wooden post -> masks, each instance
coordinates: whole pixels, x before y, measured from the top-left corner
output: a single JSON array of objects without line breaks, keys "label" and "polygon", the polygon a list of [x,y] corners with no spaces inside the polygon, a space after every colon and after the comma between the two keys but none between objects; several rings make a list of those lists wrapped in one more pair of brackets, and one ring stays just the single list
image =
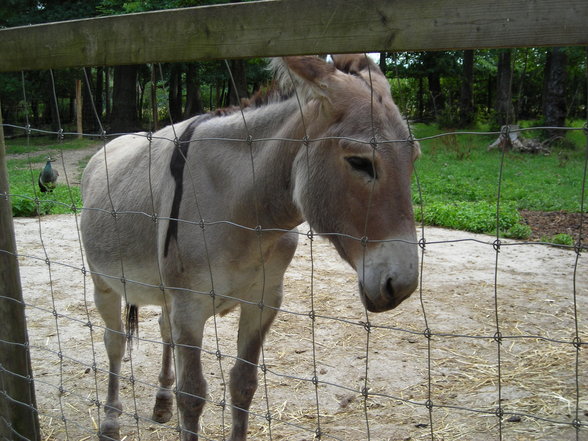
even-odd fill
[{"label": "wooden post", "polygon": [[82,81],[78,79],[75,84],[76,84],[76,116],[78,139],[80,139],[83,137],[83,104],[82,85]]},{"label": "wooden post", "polygon": [[40,433],[32,371],[31,366],[24,304],[22,294],[18,262],[16,255],[16,244],[12,214],[11,202],[8,196],[9,191],[2,117],[0,110],[0,439],[17,439],[40,440]]}]

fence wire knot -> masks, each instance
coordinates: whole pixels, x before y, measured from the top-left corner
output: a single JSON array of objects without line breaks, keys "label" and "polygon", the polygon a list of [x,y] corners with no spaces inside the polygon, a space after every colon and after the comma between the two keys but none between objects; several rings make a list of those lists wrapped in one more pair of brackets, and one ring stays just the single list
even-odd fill
[{"label": "fence wire knot", "polygon": [[494,335],[493,337],[494,341],[501,345],[503,336],[502,335],[500,331],[497,331]]},{"label": "fence wire knot", "polygon": [[429,340],[432,338],[432,334],[431,330],[427,327],[424,331],[423,333],[425,337]]},{"label": "fence wire knot", "polygon": [[371,331],[371,325],[369,321],[363,322],[364,321],[360,321],[360,323],[366,331],[366,332],[370,333]]},{"label": "fence wire knot", "polygon": [[580,337],[578,336],[576,336],[572,341],[572,343],[576,350],[578,350],[578,351],[582,349],[582,342]]},{"label": "fence wire knot", "polygon": [[434,405],[432,401],[433,400],[427,399],[425,403],[425,407],[430,411],[433,409]]},{"label": "fence wire knot", "polygon": [[322,437],[322,431],[318,427],[315,431],[315,439],[321,439]]},{"label": "fence wire knot", "polygon": [[583,248],[582,239],[582,237],[578,237],[580,238],[575,242],[574,247],[574,251],[576,254],[576,255],[580,256]]},{"label": "fence wire knot", "polygon": [[60,128],[57,133],[57,137],[59,141],[63,141],[65,138],[64,132],[62,128]]},{"label": "fence wire knot", "polygon": [[504,416],[504,412],[503,408],[499,405],[495,411],[495,415],[500,419],[502,419]]},{"label": "fence wire knot", "polygon": [[493,243],[493,247],[496,252],[500,252],[501,245],[501,241],[500,239],[496,239]]},{"label": "fence wire knot", "polygon": [[426,240],[423,236],[418,242],[418,246],[423,250],[427,249],[426,248]]},{"label": "fence wire knot", "polygon": [[363,236],[361,239],[361,243],[362,247],[366,248],[368,244],[369,240],[367,236]]},{"label": "fence wire knot", "polygon": [[303,135],[305,136],[302,139],[303,143],[305,147],[309,147],[310,143],[310,140],[308,136],[307,135]]},{"label": "fence wire knot", "polygon": [[372,137],[370,140],[370,146],[375,150],[377,150],[378,143],[375,137]]}]

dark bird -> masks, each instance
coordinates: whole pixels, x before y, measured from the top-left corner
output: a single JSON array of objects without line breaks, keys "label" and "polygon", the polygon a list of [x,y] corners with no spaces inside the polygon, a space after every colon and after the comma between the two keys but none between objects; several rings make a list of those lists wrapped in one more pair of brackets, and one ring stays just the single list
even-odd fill
[{"label": "dark bird", "polygon": [[40,172],[38,182],[41,192],[52,192],[56,185],[56,182],[59,175],[58,171],[52,168],[51,163],[55,160],[49,159],[46,164],[42,171]]}]

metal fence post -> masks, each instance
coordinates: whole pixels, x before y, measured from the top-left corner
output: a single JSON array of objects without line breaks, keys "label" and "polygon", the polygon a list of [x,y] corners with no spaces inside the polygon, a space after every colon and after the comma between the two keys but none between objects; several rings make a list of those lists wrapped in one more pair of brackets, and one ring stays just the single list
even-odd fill
[{"label": "metal fence post", "polygon": [[18,262],[16,255],[16,243],[12,215],[11,202],[8,196],[9,190],[2,116],[0,110],[0,439],[5,440],[21,439],[40,440],[40,432],[34,385],[29,353],[24,301],[23,301]]}]

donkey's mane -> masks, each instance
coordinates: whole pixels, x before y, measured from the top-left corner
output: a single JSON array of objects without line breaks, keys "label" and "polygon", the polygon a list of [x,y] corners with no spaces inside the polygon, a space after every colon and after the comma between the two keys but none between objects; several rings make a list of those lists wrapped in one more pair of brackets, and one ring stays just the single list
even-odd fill
[{"label": "donkey's mane", "polygon": [[[291,73],[283,59],[279,58],[271,59],[268,67],[273,73],[273,78],[270,83],[259,88],[251,97],[245,98],[241,98],[241,106],[234,105],[216,109],[208,113],[216,117],[229,116],[242,110],[258,108],[286,101],[296,95],[303,102],[308,100],[314,95],[309,85]],[[359,76],[359,72],[366,70],[370,70],[374,73],[381,72],[376,63],[368,57],[364,55],[340,55],[333,57],[332,64],[339,70],[347,74]]]}]

